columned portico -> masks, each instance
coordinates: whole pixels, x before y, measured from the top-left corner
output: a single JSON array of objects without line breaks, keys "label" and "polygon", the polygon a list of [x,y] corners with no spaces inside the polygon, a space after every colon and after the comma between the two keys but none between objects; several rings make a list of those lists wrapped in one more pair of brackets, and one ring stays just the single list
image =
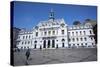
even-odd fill
[{"label": "columned portico", "polygon": [[55,40],[53,39],[54,40],[50,39],[52,40],[44,40],[43,43],[43,48],[55,48]]}]

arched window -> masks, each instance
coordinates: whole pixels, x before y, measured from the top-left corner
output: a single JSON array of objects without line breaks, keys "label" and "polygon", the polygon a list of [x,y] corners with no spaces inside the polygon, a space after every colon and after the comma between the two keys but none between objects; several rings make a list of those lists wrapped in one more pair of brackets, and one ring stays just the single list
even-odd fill
[{"label": "arched window", "polygon": [[43,44],[43,48],[46,48],[46,40],[44,40]]},{"label": "arched window", "polygon": [[62,30],[62,34],[64,34],[64,30]]},{"label": "arched window", "polygon": [[34,41],[34,43],[37,43],[37,41]]},{"label": "arched window", "polygon": [[48,48],[50,48],[50,40],[48,40]]},{"label": "arched window", "polygon": [[66,39],[62,39],[62,42],[66,41],[64,40]]}]

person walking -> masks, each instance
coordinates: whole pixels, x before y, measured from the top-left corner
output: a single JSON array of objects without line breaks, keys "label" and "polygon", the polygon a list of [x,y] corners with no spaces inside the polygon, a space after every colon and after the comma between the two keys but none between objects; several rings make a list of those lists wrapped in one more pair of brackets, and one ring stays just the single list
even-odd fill
[{"label": "person walking", "polygon": [[26,59],[28,60],[30,56],[30,50],[29,48],[26,52]]}]

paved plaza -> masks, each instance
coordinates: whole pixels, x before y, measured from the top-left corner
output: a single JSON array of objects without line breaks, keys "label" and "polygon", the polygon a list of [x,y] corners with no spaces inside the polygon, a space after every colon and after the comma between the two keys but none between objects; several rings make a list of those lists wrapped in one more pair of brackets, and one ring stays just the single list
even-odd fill
[{"label": "paved plaza", "polygon": [[97,59],[97,49],[95,48],[79,48],[75,49],[77,48],[71,49],[66,49],[68,48],[64,49],[46,49],[42,50],[38,49],[33,50],[35,49],[31,49],[31,54],[29,60],[26,60],[26,56],[25,55],[26,51],[14,52],[14,64],[15,66],[24,65],[33,65],[48,64],[63,63],[79,62],[94,61],[98,60]]}]

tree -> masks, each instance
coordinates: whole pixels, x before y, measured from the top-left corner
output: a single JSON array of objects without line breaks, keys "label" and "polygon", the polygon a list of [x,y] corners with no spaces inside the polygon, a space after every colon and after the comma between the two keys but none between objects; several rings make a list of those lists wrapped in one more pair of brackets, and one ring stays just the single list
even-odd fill
[{"label": "tree", "polygon": [[80,25],[81,24],[80,21],[75,21],[74,20],[73,25]]},{"label": "tree", "polygon": [[91,21],[91,19],[85,19],[85,21]]}]

